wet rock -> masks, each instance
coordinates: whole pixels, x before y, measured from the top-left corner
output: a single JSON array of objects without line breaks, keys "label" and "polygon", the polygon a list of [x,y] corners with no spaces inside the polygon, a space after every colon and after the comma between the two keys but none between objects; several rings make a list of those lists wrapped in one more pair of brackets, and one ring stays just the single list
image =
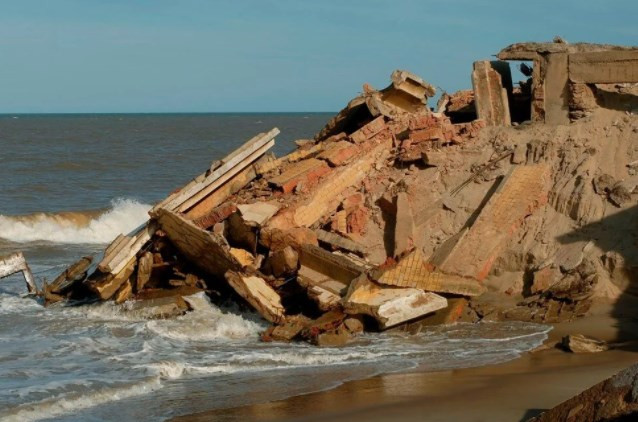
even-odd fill
[{"label": "wet rock", "polygon": [[569,335],[562,338],[561,345],[564,349],[573,353],[596,353],[605,351],[609,349],[609,347],[607,343],[601,340],[580,334],[575,334],[573,335]]}]

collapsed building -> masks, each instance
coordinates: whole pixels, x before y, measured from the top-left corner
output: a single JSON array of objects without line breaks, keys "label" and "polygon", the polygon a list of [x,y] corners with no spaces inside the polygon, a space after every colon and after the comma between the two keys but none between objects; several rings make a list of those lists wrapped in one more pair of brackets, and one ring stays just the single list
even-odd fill
[{"label": "collapsed building", "polygon": [[[525,43],[508,46],[497,55],[501,61],[476,61],[471,76],[473,89],[442,95],[433,110],[427,105],[437,90],[417,75],[400,69],[392,73],[390,85],[380,91],[368,85],[311,139],[298,140],[296,150],[278,159],[270,152],[279,129],[257,135],[149,210],[149,221],[133,233],[116,237],[98,262],[86,256],[38,290],[46,304],[70,300],[114,300],[126,312],[142,312],[155,317],[171,317],[189,311],[187,296],[205,290],[214,302],[233,300],[252,308],[273,325],[261,336],[265,341],[304,339],[320,345],[341,345],[363,330],[418,329],[423,325],[496,319],[553,322],[585,315],[595,297],[616,297],[629,291],[637,258],[631,249],[638,232],[627,228],[628,240],[609,249],[595,234],[609,229],[599,221],[626,211],[635,204],[638,122],[632,111],[638,108],[638,49],[594,44],[569,44],[558,40],[552,43]],[[515,86],[508,60],[520,61],[528,79]]]}]

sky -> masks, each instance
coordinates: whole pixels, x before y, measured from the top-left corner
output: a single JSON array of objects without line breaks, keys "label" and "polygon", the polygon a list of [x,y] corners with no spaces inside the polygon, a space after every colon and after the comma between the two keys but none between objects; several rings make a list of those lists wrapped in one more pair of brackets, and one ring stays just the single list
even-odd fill
[{"label": "sky", "polygon": [[361,91],[365,82],[379,89],[388,85],[391,72],[398,68],[412,71],[447,92],[471,87],[470,74],[474,60],[487,59],[509,44],[524,41],[550,41],[556,34],[571,42],[584,41],[638,46],[638,0],[534,0],[530,1],[502,0],[339,0],[230,0],[0,0],[0,113],[197,112],[218,112],[337,111]]}]

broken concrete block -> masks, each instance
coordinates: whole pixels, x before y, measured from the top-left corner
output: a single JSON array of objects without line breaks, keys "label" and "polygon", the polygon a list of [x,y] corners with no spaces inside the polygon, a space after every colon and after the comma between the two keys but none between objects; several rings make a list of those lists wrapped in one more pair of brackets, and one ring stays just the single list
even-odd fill
[{"label": "broken concrete block", "polygon": [[547,203],[547,198],[549,178],[549,166],[542,164],[523,166],[515,166],[503,180],[482,210],[468,232],[451,250],[438,266],[438,270],[445,273],[476,278],[481,281],[487,276],[494,262],[500,254],[507,240],[520,226],[525,218],[543,205]]},{"label": "broken concrete block", "polygon": [[552,266],[548,266],[534,272],[532,285],[530,287],[530,293],[533,295],[544,292],[551,286],[562,278],[562,274],[559,268]]},{"label": "broken concrete block", "polygon": [[261,226],[274,215],[275,215],[280,208],[280,206],[272,203],[262,202],[258,202],[250,204],[243,204],[237,205],[237,207],[243,220],[248,224],[257,226]]},{"label": "broken concrete block", "polygon": [[285,317],[285,309],[281,303],[281,299],[278,293],[263,279],[257,276],[250,276],[232,271],[229,271],[224,275],[229,284],[235,291],[258,311],[260,315],[269,321],[274,323],[278,323],[283,321]]},{"label": "broken concrete block", "polygon": [[364,275],[352,283],[343,302],[346,312],[352,314],[364,314],[372,316],[378,321],[380,328],[385,329],[427,314],[446,307],[448,302],[445,298],[433,293],[413,288],[383,287],[371,281]]},{"label": "broken concrete block", "polygon": [[344,235],[348,233],[347,226],[347,213],[344,209],[336,213],[333,218],[331,224],[331,230],[338,233],[344,234]]},{"label": "broken concrete block", "polygon": [[352,334],[357,334],[363,332],[365,327],[362,317],[356,315],[352,315],[347,317],[343,322],[343,326]]},{"label": "broken concrete block", "polygon": [[255,259],[254,255],[244,249],[238,248],[234,248],[230,247],[229,252],[242,266],[242,268],[254,267],[255,263]]},{"label": "broken concrete block", "polygon": [[485,288],[477,280],[473,278],[447,274],[435,271],[429,269],[422,251],[418,248],[400,260],[398,264],[390,268],[378,269],[371,274],[372,278],[380,284],[399,287],[412,287],[427,291],[468,296],[478,296],[485,292]]},{"label": "broken concrete block", "polygon": [[617,83],[638,83],[638,51],[634,50],[618,50],[614,51],[582,52],[569,54],[569,79],[573,82],[594,84]]},{"label": "broken concrete block", "polygon": [[300,256],[300,268],[297,275],[297,280],[300,285],[305,288],[309,297],[316,302],[320,309],[326,311],[339,306],[342,297],[346,292],[350,282],[362,273],[364,269],[343,258],[315,246],[308,245],[303,247]]},{"label": "broken concrete block", "polygon": [[324,161],[313,158],[300,161],[289,166],[282,174],[273,177],[269,179],[269,183],[280,189],[285,193],[290,193],[301,183],[303,183],[304,188],[316,184],[319,179],[331,170]]},{"label": "broken concrete block", "polygon": [[414,247],[414,224],[412,212],[407,193],[405,192],[401,192],[397,194],[395,201],[396,207],[396,213],[394,235],[394,248],[393,253],[395,258],[401,256]]},{"label": "broken concrete block", "polygon": [[391,75],[391,79],[393,87],[406,93],[425,104],[427,98],[432,97],[436,94],[436,88],[418,76],[408,71],[396,69]]},{"label": "broken concrete block", "polygon": [[564,349],[576,353],[596,353],[605,351],[609,349],[609,347],[606,342],[595,338],[579,334],[569,335],[562,338],[561,345]]},{"label": "broken concrete block", "polygon": [[230,253],[230,248],[223,237],[211,232],[202,229],[176,213],[160,208],[156,213],[158,217],[158,221],[162,229],[178,250],[192,263],[208,273],[221,278],[228,270],[239,271],[242,267],[241,263]]},{"label": "broken concrete block", "polygon": [[324,332],[319,334],[313,339],[313,343],[320,347],[340,347],[346,345],[352,336],[350,332],[342,327],[338,329]]},{"label": "broken concrete block", "polygon": [[426,151],[421,153],[421,157],[424,163],[428,166],[439,167],[444,167],[451,164],[457,159],[458,159],[458,155],[453,153],[441,151],[432,150],[430,151]]},{"label": "broken concrete block", "polygon": [[302,315],[296,315],[292,316],[288,316],[282,324],[271,327],[267,333],[268,340],[279,341],[291,341],[297,337],[311,322],[310,319]]},{"label": "broken concrete block", "polygon": [[553,263],[565,273],[569,272],[577,268],[594,245],[594,241],[580,240],[564,245],[562,245],[555,255]]},{"label": "broken concrete block", "polygon": [[297,271],[299,259],[299,255],[295,249],[290,246],[286,246],[286,247],[271,253],[268,258],[268,264],[272,273],[276,277],[281,277],[286,275],[290,275]]},{"label": "broken concrete block", "polygon": [[319,229],[315,231],[319,242],[324,243],[330,246],[334,249],[339,249],[355,253],[363,257],[366,253],[366,250],[364,246],[353,241],[347,238],[341,236],[334,233],[328,232],[324,230]]},{"label": "broken concrete block", "polygon": [[261,230],[259,240],[261,244],[272,251],[280,250],[288,246],[291,246],[298,251],[302,248],[303,245],[318,245],[317,237],[314,231],[308,228],[302,227],[295,227],[288,229],[267,228]]},{"label": "broken concrete block", "polygon": [[124,303],[123,308],[124,312],[134,317],[139,317],[153,319],[173,318],[184,314],[189,308],[181,295],[170,292],[174,294],[166,295],[159,295],[147,294],[146,297],[142,297],[137,300]]},{"label": "broken concrete block", "polygon": [[502,81],[500,73],[494,69],[492,62],[488,61],[478,61],[474,63],[474,69],[472,73],[472,80],[475,97],[475,105],[478,118],[484,120],[488,126],[509,126],[511,122],[507,92]]}]

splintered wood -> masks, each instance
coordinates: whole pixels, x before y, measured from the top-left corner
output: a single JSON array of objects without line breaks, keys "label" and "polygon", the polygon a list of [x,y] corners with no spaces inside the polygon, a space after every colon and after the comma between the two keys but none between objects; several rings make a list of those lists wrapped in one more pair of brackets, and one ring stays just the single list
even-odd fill
[{"label": "splintered wood", "polygon": [[548,186],[550,174],[548,165],[543,164],[524,166],[515,166],[500,184],[498,189],[493,195],[465,236],[456,244],[442,262],[437,269],[441,272],[463,276],[473,277],[479,280],[486,278],[494,262],[499,255],[507,240],[519,227],[525,218],[547,202]]},{"label": "splintered wood", "polygon": [[217,189],[234,176],[239,173],[249,165],[255,161],[274,145],[274,137],[279,134],[279,130],[275,128],[266,133],[262,133],[247,141],[244,145],[221,160],[217,166],[202,174],[178,191],[171,195],[151,209],[150,214],[155,215],[159,209],[178,210],[183,213],[195,205]]},{"label": "splintered wood", "polygon": [[485,292],[485,288],[474,278],[465,277],[433,271],[428,268],[425,257],[419,248],[406,256],[395,266],[382,272],[376,279],[380,284],[402,287],[411,287],[433,292],[440,293],[456,294],[466,296],[477,296]]},{"label": "splintered wood", "polygon": [[27,285],[28,292],[34,295],[37,291],[33,275],[26,261],[22,252],[18,252],[7,256],[0,257],[0,278],[3,278],[18,272],[22,272],[25,281]]}]

